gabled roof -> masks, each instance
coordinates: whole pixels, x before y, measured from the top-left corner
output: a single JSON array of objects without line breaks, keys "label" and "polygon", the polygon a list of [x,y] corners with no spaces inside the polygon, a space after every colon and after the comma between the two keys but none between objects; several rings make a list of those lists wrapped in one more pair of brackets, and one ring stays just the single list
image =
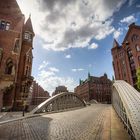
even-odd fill
[{"label": "gabled roof", "polygon": [[126,35],[122,44],[126,42],[128,37],[131,32],[131,31],[133,28],[137,28],[140,29],[140,26],[136,25],[134,24],[136,23],[133,23],[129,25],[129,29]]},{"label": "gabled roof", "polygon": [[31,20],[31,16],[30,15],[24,26],[24,31],[28,31],[32,33],[33,33],[34,36],[34,32]]},{"label": "gabled roof", "polygon": [[22,13],[16,0],[1,0],[0,3],[0,13],[5,14],[17,15],[21,15]]},{"label": "gabled roof", "polygon": [[119,43],[115,40],[117,39],[114,39],[113,46],[113,48],[119,47]]}]

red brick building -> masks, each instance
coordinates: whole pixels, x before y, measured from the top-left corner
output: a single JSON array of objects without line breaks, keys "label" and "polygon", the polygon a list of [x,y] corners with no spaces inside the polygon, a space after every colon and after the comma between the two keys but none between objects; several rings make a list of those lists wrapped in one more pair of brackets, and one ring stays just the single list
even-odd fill
[{"label": "red brick building", "polygon": [[25,18],[20,9],[16,1],[17,0],[2,0],[0,3],[0,111],[2,107],[9,109],[13,108],[15,110],[21,110],[23,107],[23,101],[27,99],[30,87],[32,83],[33,79],[32,75],[31,77],[32,63],[33,55],[32,55],[34,31],[33,30],[31,21],[30,16],[26,22],[25,23]]},{"label": "red brick building", "polygon": [[111,103],[111,88],[112,82],[108,79],[106,74],[103,75],[105,76],[98,77],[90,76],[90,74],[88,74],[88,78],[84,81],[80,80],[80,85],[76,87],[74,91],[75,91],[75,93],[79,95],[83,100],[88,101],[92,100],[93,99],[99,102],[104,103]]},{"label": "red brick building", "polygon": [[56,87],[56,88],[52,95],[53,96],[63,92],[68,92],[67,87],[63,86],[60,86]]},{"label": "red brick building", "polygon": [[114,41],[113,48],[111,50],[113,58],[113,66],[115,75],[115,79],[118,80],[124,80],[129,83],[136,88],[137,77],[136,76],[136,71],[140,66],[140,26],[136,25],[134,24],[136,23],[132,23],[129,27],[129,29],[123,41],[122,45],[118,45],[120,44],[115,40]]},{"label": "red brick building", "polygon": [[38,83],[35,82],[37,81],[33,81],[32,88],[32,95],[30,105],[37,106],[38,105],[50,97],[49,92],[45,91]]}]

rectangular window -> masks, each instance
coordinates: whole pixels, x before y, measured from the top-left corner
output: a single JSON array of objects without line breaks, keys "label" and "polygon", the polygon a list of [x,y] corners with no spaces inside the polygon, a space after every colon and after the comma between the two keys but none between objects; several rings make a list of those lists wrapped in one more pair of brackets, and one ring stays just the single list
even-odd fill
[{"label": "rectangular window", "polygon": [[7,22],[6,25],[5,30],[9,30],[10,28],[10,23]]},{"label": "rectangular window", "polygon": [[29,41],[30,43],[32,40],[32,34],[31,34],[27,32],[25,32],[24,35],[24,39]]},{"label": "rectangular window", "polygon": [[10,28],[10,23],[5,21],[0,20],[0,29],[3,30],[9,30]]},{"label": "rectangular window", "polygon": [[19,52],[20,44],[19,39],[16,39],[15,41],[14,52],[17,53]]},{"label": "rectangular window", "polygon": [[140,51],[140,47],[137,43],[135,46],[137,51]]}]

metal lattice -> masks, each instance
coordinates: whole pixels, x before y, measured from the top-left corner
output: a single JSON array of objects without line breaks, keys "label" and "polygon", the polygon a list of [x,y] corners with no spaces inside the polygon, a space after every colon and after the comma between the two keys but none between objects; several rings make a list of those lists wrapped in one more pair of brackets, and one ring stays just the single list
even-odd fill
[{"label": "metal lattice", "polygon": [[31,111],[32,114],[36,113],[51,112],[59,111],[71,108],[79,107],[83,107],[86,106],[85,102],[82,100],[75,94],[71,92],[65,92],[58,94],[54,96],[53,96],[42,103],[36,107],[36,108]]},{"label": "metal lattice", "polygon": [[122,80],[119,80],[114,82],[113,87],[112,103],[117,113],[123,122],[129,134],[131,135],[132,139],[140,140],[140,93],[136,90],[129,84]]}]

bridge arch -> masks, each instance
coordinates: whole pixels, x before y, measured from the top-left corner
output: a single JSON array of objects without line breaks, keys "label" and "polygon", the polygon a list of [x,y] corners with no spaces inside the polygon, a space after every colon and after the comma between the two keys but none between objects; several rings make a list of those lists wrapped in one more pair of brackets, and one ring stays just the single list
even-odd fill
[{"label": "bridge arch", "polygon": [[39,105],[34,109],[30,112],[34,114],[37,113],[49,112],[58,111],[66,109],[78,107],[82,107],[86,106],[86,103],[81,99],[76,94],[72,92],[65,92],[58,94],[54,96],[53,96],[45,101]]},{"label": "bridge arch", "polygon": [[114,82],[112,89],[112,104],[118,115],[124,123],[125,127],[130,135],[131,135],[132,139],[140,140],[140,93],[129,84],[122,80],[118,80]]}]

